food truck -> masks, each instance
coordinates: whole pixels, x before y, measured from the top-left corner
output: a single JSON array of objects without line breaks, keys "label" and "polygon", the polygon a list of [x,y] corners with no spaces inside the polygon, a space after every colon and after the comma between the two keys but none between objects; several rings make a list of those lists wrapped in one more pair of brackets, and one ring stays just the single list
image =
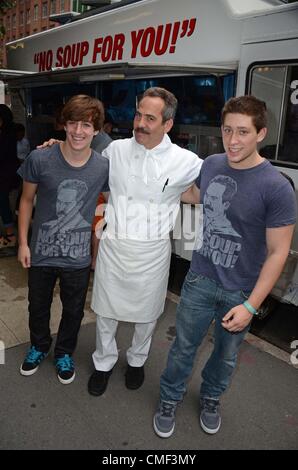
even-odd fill
[{"label": "food truck", "polygon": [[[136,2],[125,0],[116,4],[84,13],[69,23],[7,44],[8,69],[23,71],[18,78],[12,78],[7,82],[14,112],[25,121],[28,138],[34,146],[48,138],[53,130],[55,112],[71,95],[85,93],[100,98],[114,123],[112,137],[119,138],[131,136],[136,96],[151,86],[161,86],[173,91],[179,103],[175,124],[170,136],[172,141],[195,152],[202,158],[222,151],[220,116],[222,106],[232,95],[253,94],[267,103],[269,118],[269,132],[259,151],[290,178],[298,189],[298,4],[274,0],[157,0],[140,0]],[[277,298],[298,305],[298,234],[296,230],[286,267],[272,293]],[[182,236],[173,238],[173,252],[175,271],[190,261],[192,245],[187,232],[183,231]],[[195,208],[188,208],[191,217]]]}]

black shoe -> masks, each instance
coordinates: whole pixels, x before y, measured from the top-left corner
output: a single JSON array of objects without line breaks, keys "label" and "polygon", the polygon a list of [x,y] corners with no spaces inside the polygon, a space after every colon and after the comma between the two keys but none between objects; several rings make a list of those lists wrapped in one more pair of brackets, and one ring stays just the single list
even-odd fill
[{"label": "black shoe", "polygon": [[25,376],[29,376],[35,373],[38,369],[40,364],[46,357],[48,353],[43,352],[36,349],[35,346],[31,346],[27,353],[24,361],[20,368],[20,373]]},{"label": "black shoe", "polygon": [[139,388],[140,388],[144,381],[145,376],[144,371],[144,366],[138,367],[133,367],[128,364],[127,367],[125,375],[125,384],[128,389],[135,390]]},{"label": "black shoe", "polygon": [[104,371],[94,370],[94,371],[90,377],[88,383],[88,393],[94,396],[98,396],[102,395],[105,391],[107,387],[110,375],[111,375],[112,371],[112,370],[108,371]]},{"label": "black shoe", "polygon": [[63,356],[55,359],[55,364],[58,378],[61,384],[69,384],[74,381],[75,375],[74,362],[72,358],[72,357],[67,354]]}]

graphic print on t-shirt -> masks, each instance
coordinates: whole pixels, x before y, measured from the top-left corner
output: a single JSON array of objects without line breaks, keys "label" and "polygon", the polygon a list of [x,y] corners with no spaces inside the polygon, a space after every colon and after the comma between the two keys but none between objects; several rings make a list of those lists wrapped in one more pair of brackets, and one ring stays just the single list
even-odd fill
[{"label": "graphic print on t-shirt", "polygon": [[90,242],[91,236],[90,225],[81,214],[80,211],[84,203],[84,198],[88,191],[88,187],[84,181],[73,179],[66,179],[59,184],[57,192],[56,207],[56,212],[57,218],[43,223],[38,231],[35,249],[35,254],[50,257],[68,257],[76,259],[90,255]]},{"label": "graphic print on t-shirt", "polygon": [[228,217],[227,213],[228,209],[232,203],[232,199],[237,192],[237,184],[235,180],[228,176],[223,175],[219,175],[211,180],[204,195],[203,204],[204,211],[203,246],[198,252],[212,261],[213,265],[219,265],[226,268],[233,268],[238,258],[241,248],[241,236],[233,227],[231,222]]}]

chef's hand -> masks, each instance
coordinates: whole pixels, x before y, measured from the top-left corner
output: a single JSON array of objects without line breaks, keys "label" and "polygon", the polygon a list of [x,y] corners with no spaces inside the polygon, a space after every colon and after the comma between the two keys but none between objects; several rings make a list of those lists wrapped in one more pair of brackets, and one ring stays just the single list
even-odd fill
[{"label": "chef's hand", "polygon": [[38,146],[37,145],[37,149],[41,149],[43,148],[50,147],[55,144],[58,143],[64,142],[63,141],[52,138],[47,141],[43,142],[44,143]]}]

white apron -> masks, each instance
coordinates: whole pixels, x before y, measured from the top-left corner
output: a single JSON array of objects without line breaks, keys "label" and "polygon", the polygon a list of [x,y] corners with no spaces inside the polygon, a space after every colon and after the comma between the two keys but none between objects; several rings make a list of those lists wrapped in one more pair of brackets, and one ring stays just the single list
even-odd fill
[{"label": "white apron", "polygon": [[170,239],[150,241],[111,239],[106,237],[100,242],[94,281],[91,308],[99,315],[117,320],[138,323],[147,323],[156,320],[163,312],[167,289],[171,250]]},{"label": "white apron", "polygon": [[192,183],[198,175],[202,161],[194,154],[171,143],[169,137],[165,135],[162,142],[153,149],[149,150],[136,142],[134,138],[113,141],[102,153],[110,160],[109,181],[110,195],[105,214],[107,228],[100,242],[94,279],[91,307],[99,315],[117,320],[138,323],[148,323],[157,319],[163,311],[167,288],[171,249],[169,233],[173,227],[180,205],[180,196]]}]

